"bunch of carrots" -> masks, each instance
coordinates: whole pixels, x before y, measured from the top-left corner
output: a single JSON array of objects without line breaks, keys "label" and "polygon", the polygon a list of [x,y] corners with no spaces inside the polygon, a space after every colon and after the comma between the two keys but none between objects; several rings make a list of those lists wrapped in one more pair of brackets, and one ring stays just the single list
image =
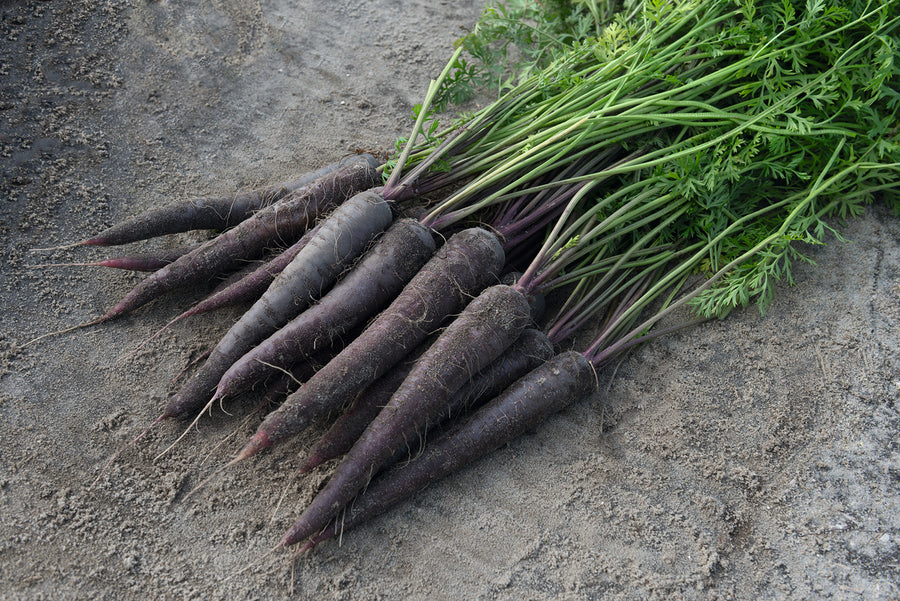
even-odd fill
[{"label": "bunch of carrots", "polygon": [[[330,418],[332,425],[309,454],[304,471],[341,457],[329,481],[278,544],[313,546],[385,510],[422,487],[491,451],[598,388],[603,366],[627,349],[669,331],[655,326],[663,317],[688,304],[699,322],[755,301],[764,309],[778,280],[790,279],[791,263],[803,259],[797,242],[820,243],[832,228],[827,218],[859,215],[866,204],[881,198],[900,210],[895,184],[900,165],[897,127],[900,98],[900,0],[840,2],[773,0],[643,2],[522,2],[492,5],[430,86],[402,151],[384,166],[367,155],[352,156],[300,180],[236,196],[201,199],[160,207],[82,241],[79,245],[115,245],[192,229],[219,229],[221,234],[176,256],[120,257],[100,264],[154,271],[119,303],[87,326],[117,318],[175,288],[236,268],[275,246],[285,250],[227,280],[219,290],[175,320],[237,302],[253,302],[156,419],[198,419],[212,407],[284,372],[305,380],[260,425],[229,465],[288,440],[314,422]],[[505,66],[496,101],[441,127],[433,109],[499,72],[489,57],[506,56],[509,43],[519,44],[523,62]],[[594,329],[597,336],[582,349],[571,350],[574,333]],[[556,298],[552,315],[543,310],[546,295]]]}]

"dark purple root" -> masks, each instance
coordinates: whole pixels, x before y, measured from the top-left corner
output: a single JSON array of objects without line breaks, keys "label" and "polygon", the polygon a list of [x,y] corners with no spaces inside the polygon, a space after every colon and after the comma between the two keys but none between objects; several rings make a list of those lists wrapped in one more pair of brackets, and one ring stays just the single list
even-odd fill
[{"label": "dark purple root", "polygon": [[211,294],[171,320],[122,358],[124,359],[133,355],[176,323],[187,318],[247,302],[256,301],[265,291],[274,279],[299,252],[316,233],[319,225],[308,231],[299,241],[270,260],[260,265],[252,265],[248,269],[237,272],[234,277],[227,278],[226,282],[215,289]]},{"label": "dark purple root", "polygon": [[296,257],[279,275],[262,296],[221,339],[204,365],[171,400],[165,412],[167,418],[196,412],[209,401],[221,377],[235,361],[294,317],[320,294],[328,289],[342,272],[362,253],[374,237],[390,224],[392,215],[389,205],[373,192],[368,191],[356,195],[334,211]]},{"label": "dark purple root", "polygon": [[[539,330],[528,328],[519,337],[502,355],[481,370],[455,393],[447,404],[445,411],[435,420],[438,432],[444,430],[464,413],[468,412],[486,401],[495,397],[515,381],[553,356],[554,351],[552,342]],[[417,439],[411,442],[416,446],[398,448],[382,469],[386,469],[399,461],[404,461],[416,456],[421,450],[424,439]],[[364,428],[357,433],[356,437],[342,453],[346,453],[352,445],[362,434]]]},{"label": "dark purple root", "polygon": [[453,420],[462,413],[470,410],[485,400],[494,398],[514,382],[549,359],[554,355],[553,343],[541,332],[533,328],[527,328],[519,337],[503,354],[481,371],[469,382],[456,392],[448,405],[444,416],[446,420]]},{"label": "dark purple root", "polygon": [[[523,433],[535,428],[553,413],[563,410],[575,401],[595,391],[595,373],[589,362],[579,353],[568,351],[555,356],[517,381],[454,429],[428,445],[419,456],[377,476],[360,495],[322,531],[314,534],[303,550],[307,550],[320,543],[373,518],[432,483],[459,470],[469,463],[506,444]],[[281,544],[288,545],[300,541],[286,538]]]},{"label": "dark purple root", "polygon": [[348,404],[356,395],[379,378],[440,327],[446,317],[459,312],[471,296],[498,279],[504,262],[502,248],[494,235],[479,227],[456,233],[416,275],[392,304],[376,318],[368,328],[341,353],[314,376],[276,411],[269,415],[252,438],[239,453],[236,460],[242,460],[304,429],[313,420],[329,414]]},{"label": "dark purple root", "polygon": [[181,315],[180,318],[196,315],[258,299],[275,279],[306,245],[310,238],[314,237],[318,230],[317,226],[308,231],[301,239],[268,261],[260,265],[255,265],[247,272],[226,286],[218,290]]},{"label": "dark purple root", "polygon": [[391,397],[410,372],[415,362],[427,349],[431,341],[429,340],[396,365],[387,373],[361,392],[351,404],[321,437],[309,452],[307,458],[299,472],[303,474],[331,459],[339,457],[348,451],[372,421],[389,401]]},{"label": "dark purple root", "polygon": [[74,267],[78,266],[93,267],[103,267],[133,271],[150,272],[158,270],[191,251],[195,247],[180,247],[175,249],[165,250],[155,253],[142,253],[109,258],[104,260],[89,262],[76,262],[33,265],[30,267]]},{"label": "dark purple root", "polygon": [[333,339],[341,337],[351,329],[361,324],[386,307],[402,290],[434,253],[435,243],[431,232],[412,219],[403,219],[394,223],[347,275],[324,297],[233,364],[220,380],[216,393],[219,397],[237,394],[274,370],[290,364],[324,346],[330,346]]},{"label": "dark purple root", "polygon": [[267,248],[278,243],[290,244],[302,235],[312,221],[353,194],[374,185],[377,175],[368,163],[361,162],[319,180],[293,195],[256,213],[253,218],[246,220],[154,273],[131,290],[122,300],[98,320],[105,321],[131,311],[172,290],[194,282],[202,282],[217,274],[240,265],[242,261],[257,257]]},{"label": "dark purple root", "polygon": [[118,245],[169,234],[201,229],[225,230],[245,220],[258,211],[294,193],[302,193],[302,189],[320,179],[356,163],[367,165],[374,169],[378,167],[377,161],[370,155],[363,154],[348,157],[291,181],[261,189],[230,195],[194,199],[170,203],[139,214],[105,230],[96,236],[83,241],[81,245],[97,245],[101,246]]},{"label": "dark purple root", "polygon": [[440,419],[455,391],[459,389],[475,374],[500,356],[519,336],[530,321],[530,308],[524,295],[517,288],[497,284],[485,290],[444,330],[435,342],[414,366],[409,375],[388,403],[345,456],[326,486],[313,500],[282,541],[281,545],[289,545],[306,539],[322,529],[367,483],[370,477],[400,451],[408,447],[411,441],[423,439],[429,427]]}]

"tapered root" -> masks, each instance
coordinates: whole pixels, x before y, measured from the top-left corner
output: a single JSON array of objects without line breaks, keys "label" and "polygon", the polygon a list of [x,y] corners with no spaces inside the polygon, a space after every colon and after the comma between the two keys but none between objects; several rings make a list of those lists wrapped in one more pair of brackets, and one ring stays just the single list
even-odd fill
[{"label": "tapered root", "polygon": [[272,445],[268,435],[265,431],[258,431],[245,445],[239,452],[229,465],[246,459],[255,455],[259,452]]},{"label": "tapered root", "polygon": [[104,261],[100,261],[96,262],[79,262],[59,263],[37,264],[30,264],[24,266],[28,268],[39,268],[62,267],[94,267],[107,266]]},{"label": "tapered root", "polygon": [[80,329],[99,324],[109,320],[110,316],[104,315],[94,320],[73,326],[60,330],[43,334],[24,343],[19,348],[23,348],[41,340],[47,338],[68,333]]}]

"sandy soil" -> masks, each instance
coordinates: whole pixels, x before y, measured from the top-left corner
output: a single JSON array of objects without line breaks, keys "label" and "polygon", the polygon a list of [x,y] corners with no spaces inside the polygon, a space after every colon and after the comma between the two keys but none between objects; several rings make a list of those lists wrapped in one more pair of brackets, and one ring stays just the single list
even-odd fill
[{"label": "sandy soil", "polygon": [[[302,479],[292,475],[315,432],[226,474],[187,502],[182,498],[254,429],[254,419],[216,415],[159,461],[153,458],[180,434],[180,424],[164,424],[97,478],[103,463],[158,415],[179,374],[238,314],[208,316],[174,328],[126,362],[115,362],[203,291],[179,293],[116,322],[23,346],[32,337],[84,321],[108,309],[140,276],[85,268],[29,268],[35,262],[82,260],[108,254],[94,248],[32,255],[27,249],[71,241],[170,198],[242,189],[282,180],[361,148],[384,152],[409,128],[409,112],[447,56],[451,42],[480,12],[480,1],[187,1],[54,0],[0,3],[0,236],[3,242],[0,282],[0,599],[810,599],[895,599],[900,597],[900,327],[900,221],[879,206],[842,230],[852,242],[809,251],[819,265],[799,267],[794,288],[784,287],[766,317],[751,309],[652,343],[602,374],[602,391],[457,476],[430,488],[382,518],[298,560],[279,552],[229,580],[271,548],[328,476],[329,465]],[[193,233],[137,246],[154,249],[202,238]]]}]

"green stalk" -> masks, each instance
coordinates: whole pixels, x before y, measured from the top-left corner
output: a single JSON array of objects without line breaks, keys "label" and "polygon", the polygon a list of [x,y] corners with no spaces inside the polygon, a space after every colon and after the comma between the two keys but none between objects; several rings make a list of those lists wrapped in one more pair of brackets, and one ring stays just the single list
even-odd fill
[{"label": "green stalk", "polygon": [[456,49],[452,57],[436,80],[431,80],[408,141],[398,159],[396,168],[392,172],[384,186],[384,192],[385,198],[390,198],[398,192],[395,188],[399,180],[402,169],[408,159],[410,153],[415,145],[415,141],[421,132],[423,124],[429,113],[435,97],[442,83],[448,76],[453,65],[457,60],[462,52],[462,47]]}]

